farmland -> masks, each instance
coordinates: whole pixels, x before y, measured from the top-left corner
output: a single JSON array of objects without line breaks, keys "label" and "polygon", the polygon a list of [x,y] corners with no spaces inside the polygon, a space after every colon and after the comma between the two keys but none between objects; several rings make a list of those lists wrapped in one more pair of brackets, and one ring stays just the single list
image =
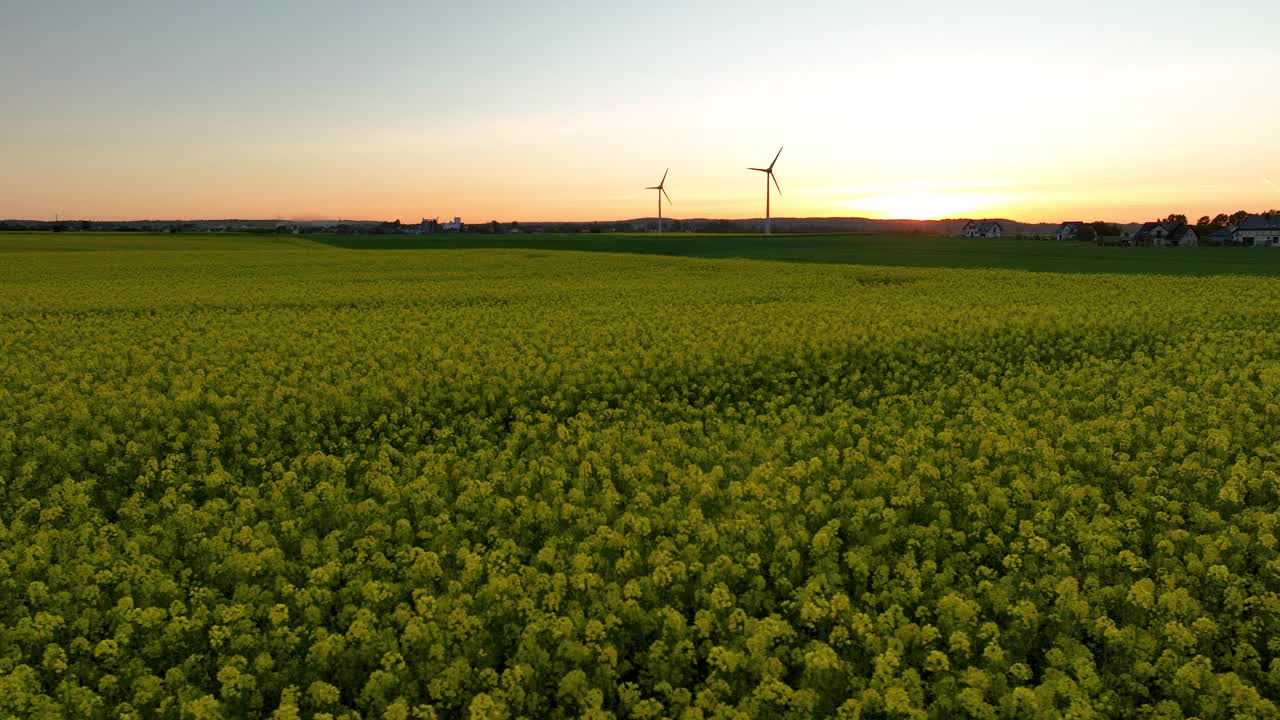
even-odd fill
[{"label": "farmland", "polygon": [[915,254],[881,240],[808,239],[821,262],[777,241],[639,240],[501,237],[485,246],[354,250],[330,238],[0,237],[0,717],[904,717],[1276,717],[1280,683],[1280,308],[1274,256],[1227,248],[1171,251],[996,243],[978,257],[926,238]]},{"label": "farmland", "polygon": [[782,235],[600,234],[477,234],[315,236],[316,241],[350,249],[499,249],[562,250],[716,258],[743,258],[797,262],[952,268],[995,268],[1047,272],[1194,275],[1244,274],[1280,276],[1280,253],[1261,248],[1219,247],[1181,248],[1100,247],[1086,244],[1014,238],[998,239],[975,239],[914,234]]}]

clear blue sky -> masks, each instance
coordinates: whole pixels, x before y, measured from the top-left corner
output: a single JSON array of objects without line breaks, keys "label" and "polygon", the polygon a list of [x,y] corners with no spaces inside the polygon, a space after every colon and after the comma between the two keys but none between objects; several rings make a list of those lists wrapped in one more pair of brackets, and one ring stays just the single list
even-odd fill
[{"label": "clear blue sky", "polygon": [[1257,0],[1174,1],[801,3],[712,3],[314,2],[18,2],[7,5],[0,31],[0,152],[0,217],[156,217],[291,216],[402,217],[462,214],[474,220],[637,216],[652,213],[649,186],[670,166],[675,216],[758,216],[762,187],[744,166],[765,163],[782,143],[780,214],[889,215],[989,214],[1048,220],[1067,215],[1137,221],[1165,209],[1192,213],[1280,206],[1266,168],[1279,168],[1280,3]]}]

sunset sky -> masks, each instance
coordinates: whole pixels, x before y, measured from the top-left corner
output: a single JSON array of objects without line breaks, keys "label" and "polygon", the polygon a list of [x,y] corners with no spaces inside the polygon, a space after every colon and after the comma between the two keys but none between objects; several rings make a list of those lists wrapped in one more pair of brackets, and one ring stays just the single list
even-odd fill
[{"label": "sunset sky", "polygon": [[0,218],[401,218],[461,216],[468,221],[621,219],[654,214],[653,186],[669,165],[673,217],[762,217],[763,177],[745,167],[766,164],[782,144],[774,216],[1003,217],[1031,221],[1074,219],[1145,220],[1177,211],[1191,215],[1279,207],[1280,145],[1280,3],[1273,0],[903,0],[871,2],[526,2],[155,0],[18,0],[5,6],[0,40]]}]

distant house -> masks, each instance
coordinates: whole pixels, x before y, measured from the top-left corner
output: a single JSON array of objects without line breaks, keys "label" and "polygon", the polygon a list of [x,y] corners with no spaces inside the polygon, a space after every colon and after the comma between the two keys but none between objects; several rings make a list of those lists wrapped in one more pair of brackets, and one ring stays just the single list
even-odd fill
[{"label": "distant house", "polygon": [[1003,228],[998,222],[987,220],[981,221],[969,221],[964,227],[964,236],[972,238],[1000,238],[1003,234]]},{"label": "distant house", "polygon": [[1085,224],[1083,221],[1072,221],[1065,222],[1061,225],[1056,234],[1056,240],[1063,241],[1074,240],[1078,238],[1081,231]]},{"label": "distant house", "polygon": [[460,218],[461,217],[456,217],[450,222],[444,223],[442,227],[445,231],[460,232],[464,229],[464,225]]},{"label": "distant house", "polygon": [[439,229],[440,224],[437,218],[422,218],[419,227],[419,234],[433,234]]},{"label": "distant house", "polygon": [[1220,246],[1235,243],[1234,239],[1236,228],[1235,226],[1226,226],[1228,227],[1218,228],[1203,238],[1203,244],[1208,245]]},{"label": "distant house", "polygon": [[1183,224],[1168,235],[1166,244],[1169,246],[1176,246],[1195,247],[1199,245],[1199,236],[1193,227],[1187,224]]},{"label": "distant house", "polygon": [[1183,222],[1164,221],[1145,223],[1139,231],[1132,236],[1131,244],[1139,246],[1169,247],[1182,246],[1196,246],[1200,243],[1198,236],[1192,227]]},{"label": "distant house", "polygon": [[1233,233],[1233,242],[1240,245],[1254,247],[1280,247],[1280,215],[1252,215],[1243,220]]}]

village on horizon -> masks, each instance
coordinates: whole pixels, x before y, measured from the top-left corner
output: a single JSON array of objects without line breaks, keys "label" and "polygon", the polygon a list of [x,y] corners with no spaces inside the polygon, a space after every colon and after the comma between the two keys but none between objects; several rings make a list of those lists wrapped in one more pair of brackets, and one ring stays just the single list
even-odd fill
[{"label": "village on horizon", "polygon": [[[1029,223],[1003,219],[882,220],[865,218],[772,218],[773,228],[785,234],[846,233],[907,233],[987,239],[1006,238],[1048,239],[1113,245],[1175,247],[1226,245],[1280,247],[1280,209],[1259,213],[1239,212],[1202,217],[1192,225],[1184,215],[1172,214],[1165,219],[1146,223],[1126,223],[1070,221],[1059,223]],[[1,220],[0,231],[155,232],[243,232],[430,235],[441,233],[651,233],[657,231],[657,218],[641,218],[617,221],[465,222],[458,216],[447,222],[425,217],[417,223],[394,221],[246,219],[100,221],[59,219],[52,221],[24,220]],[[759,233],[763,228],[763,219],[663,219],[665,233],[733,234]]]}]

